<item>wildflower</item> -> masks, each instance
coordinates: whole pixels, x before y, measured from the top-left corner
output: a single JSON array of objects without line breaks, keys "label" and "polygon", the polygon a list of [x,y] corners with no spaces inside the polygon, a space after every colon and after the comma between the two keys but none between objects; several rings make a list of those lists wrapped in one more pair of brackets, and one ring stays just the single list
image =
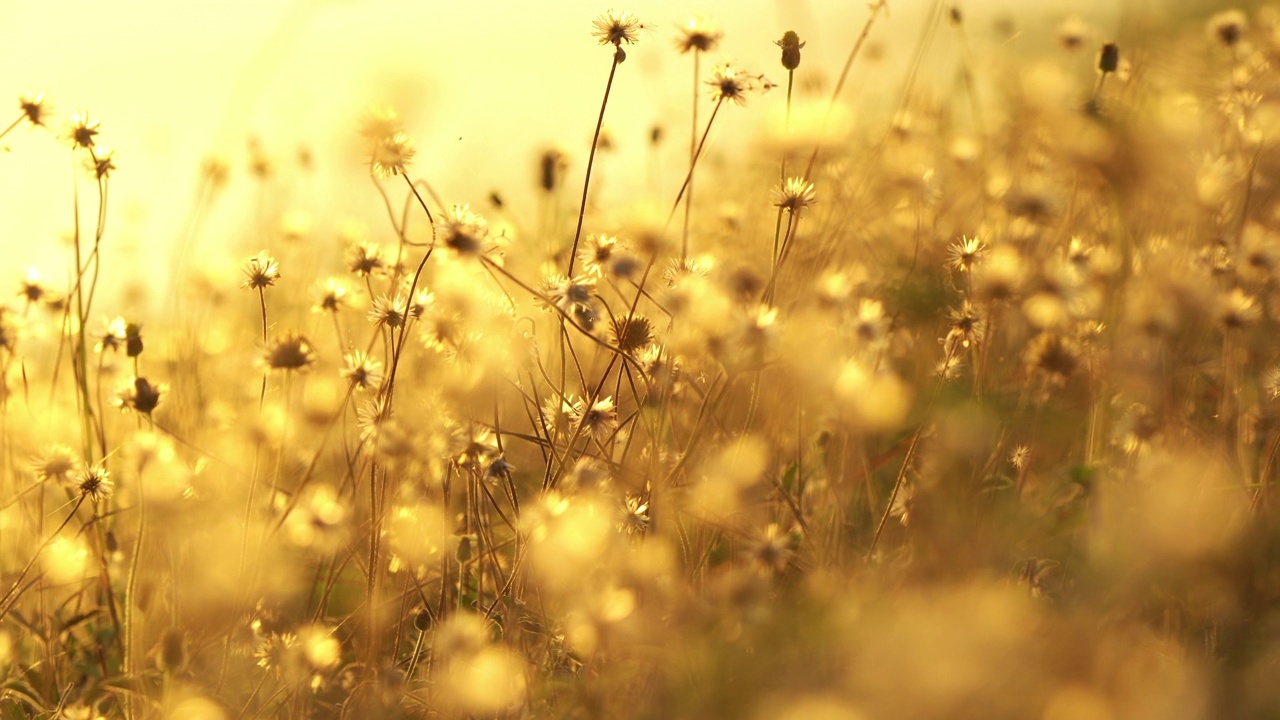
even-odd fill
[{"label": "wildflower", "polygon": [[949,314],[950,327],[946,336],[943,341],[947,356],[954,356],[959,348],[967,349],[982,340],[985,329],[985,321],[974,306],[967,299],[961,307],[951,310]]},{"label": "wildflower", "polygon": [[595,234],[588,237],[579,250],[578,258],[585,272],[597,277],[604,275],[612,260],[617,258],[624,245],[615,236],[600,234]]},{"label": "wildflower", "polygon": [[348,306],[350,302],[349,297],[350,293],[349,289],[343,281],[337,278],[330,277],[326,280],[324,285],[321,289],[319,299],[312,309],[316,313],[328,312],[336,313]]},{"label": "wildflower", "polygon": [[78,493],[96,503],[111,497],[114,491],[114,483],[110,478],[110,474],[100,462],[81,471],[76,481],[76,489]]},{"label": "wildflower", "polygon": [[597,312],[594,305],[596,283],[595,279],[584,276],[580,276],[570,279],[556,274],[543,279],[541,289],[553,305],[588,330],[593,327],[597,318]]},{"label": "wildflower", "polygon": [[608,438],[618,426],[618,418],[615,405],[611,396],[594,402],[589,409],[580,405],[574,408],[575,412],[571,417],[577,423],[597,441],[602,442]]},{"label": "wildflower", "polygon": [[456,256],[477,256],[484,252],[488,245],[488,231],[487,224],[483,217],[471,211],[468,204],[454,204],[436,224],[434,228],[436,241]]},{"label": "wildflower", "polygon": [[371,145],[386,137],[391,136],[402,131],[402,123],[398,113],[394,108],[383,106],[370,108],[361,121],[360,135]]},{"label": "wildflower", "polygon": [[974,294],[977,298],[986,301],[1010,300],[1019,292],[1025,280],[1026,269],[1024,260],[1016,248],[1001,245],[973,274]]},{"label": "wildflower", "polygon": [[958,272],[968,272],[986,254],[987,244],[977,237],[971,238],[962,235],[962,239],[954,243],[948,248],[949,259],[947,265]]},{"label": "wildflower", "polygon": [[710,18],[702,16],[695,16],[689,18],[684,24],[679,27],[679,33],[675,43],[681,53],[686,53],[692,50],[703,52],[712,51],[723,37],[723,33]]},{"label": "wildflower", "polygon": [[1225,296],[1219,298],[1216,319],[1220,326],[1225,330],[1238,330],[1250,325],[1260,317],[1261,313],[1255,298],[1247,294],[1239,288],[1235,288]]},{"label": "wildflower", "polygon": [[266,350],[263,357],[263,362],[270,370],[305,371],[316,362],[316,358],[313,347],[307,338],[296,332],[289,332],[271,344]]},{"label": "wildflower", "polygon": [[117,351],[127,346],[128,340],[128,330],[129,324],[121,317],[117,317],[107,322],[104,332],[99,335],[99,339],[95,346],[95,351],[99,353],[110,351]]},{"label": "wildflower", "polygon": [[1011,453],[1009,457],[1010,464],[1017,470],[1021,470],[1026,467],[1030,454],[1030,447],[1026,445],[1017,445]]},{"label": "wildflower", "polygon": [[644,26],[633,13],[611,9],[592,22],[596,30],[592,34],[599,39],[599,45],[612,44],[616,47],[620,47],[622,43],[633,44],[638,40],[638,33]]},{"label": "wildflower", "polygon": [[1058,42],[1065,50],[1074,51],[1082,47],[1089,36],[1090,32],[1089,28],[1079,16],[1072,15],[1063,20],[1057,31]]},{"label": "wildflower", "polygon": [[408,164],[416,153],[408,136],[401,131],[396,133],[378,138],[369,148],[370,170],[373,176],[380,178],[387,178],[406,173]]},{"label": "wildflower", "polygon": [[815,202],[814,184],[801,177],[790,177],[772,190],[773,205],[793,215],[797,215],[803,210]]},{"label": "wildflower", "polygon": [[99,132],[99,121],[90,117],[86,110],[72,115],[69,124],[64,133],[64,138],[75,148],[91,149],[94,145],[94,138]]},{"label": "wildflower", "polygon": [[885,314],[883,304],[877,300],[864,298],[859,301],[857,313],[854,319],[853,326],[854,336],[870,347],[876,347],[888,337],[889,319]]},{"label": "wildflower", "polygon": [[44,282],[41,273],[34,268],[28,268],[20,285],[18,296],[24,298],[28,305],[50,299],[51,292]]},{"label": "wildflower", "polygon": [[409,316],[408,297],[399,292],[394,299],[384,294],[375,299],[368,314],[369,320],[376,324],[394,328],[402,327],[406,322]]},{"label": "wildflower", "polygon": [[1053,332],[1042,332],[1029,342],[1024,354],[1024,360],[1030,370],[1038,370],[1059,381],[1066,381],[1075,371],[1081,362],[1081,353],[1079,347],[1073,340]]},{"label": "wildflower", "polygon": [[480,426],[472,426],[469,432],[462,432],[459,437],[460,442],[452,456],[452,461],[459,467],[478,471],[488,465],[490,461],[498,455],[497,443],[493,432],[487,428]]},{"label": "wildflower", "polygon": [[726,62],[716,66],[713,71],[713,77],[706,83],[712,87],[711,100],[718,102],[728,99],[739,105],[746,105],[747,95],[758,90],[764,91],[774,87],[763,75],[750,75],[734,67],[730,63]]},{"label": "wildflower", "polygon": [[652,323],[647,317],[639,314],[613,316],[611,326],[611,339],[613,344],[626,354],[632,354],[650,345],[654,339],[654,331]]},{"label": "wildflower", "polygon": [[280,277],[278,262],[264,250],[254,256],[247,259],[242,267],[246,279],[242,287],[260,290],[266,287],[275,285]]},{"label": "wildflower", "polygon": [[387,266],[380,245],[364,242],[355,242],[348,246],[345,255],[345,262],[349,271],[360,277],[366,277],[384,271]]},{"label": "wildflower", "polygon": [[648,528],[650,522],[649,509],[649,503],[638,496],[632,495],[627,495],[624,500],[622,506],[620,529],[628,535],[643,534]]},{"label": "wildflower", "polygon": [[49,109],[42,93],[26,94],[22,96],[19,101],[19,106],[25,117],[32,125],[39,126],[44,126],[49,113]]},{"label": "wildflower", "polygon": [[289,633],[273,633],[254,650],[258,665],[265,669],[279,672],[287,669],[296,662],[294,647],[298,644],[296,635]]},{"label": "wildflower", "polygon": [[1248,20],[1242,11],[1233,9],[1215,14],[1210,19],[1206,28],[1209,38],[1218,42],[1227,47],[1233,47],[1240,41],[1248,27]]},{"label": "wildflower", "polygon": [[798,35],[793,31],[787,31],[780,40],[774,41],[782,50],[781,62],[784,68],[790,71],[796,70],[800,62],[800,51],[807,43],[799,40]]},{"label": "wildflower", "polygon": [[340,371],[341,376],[348,381],[351,387],[361,390],[375,389],[381,385],[383,379],[382,366],[381,362],[361,351],[356,351],[344,356],[345,365]]},{"label": "wildflower", "polygon": [[132,410],[144,415],[150,415],[157,407],[168,388],[164,383],[153,384],[145,378],[139,377],[128,378],[117,390],[112,403],[123,412]]},{"label": "wildflower", "polygon": [[47,447],[42,454],[31,461],[31,467],[39,481],[43,482],[51,480],[64,483],[70,482],[71,476],[79,471],[81,463],[79,458],[70,448],[60,444],[55,444]]},{"label": "wildflower", "polygon": [[583,401],[570,394],[562,396],[554,396],[547,399],[541,410],[541,418],[544,429],[549,437],[555,438],[567,436],[572,429],[575,419],[581,416],[584,406]]},{"label": "wildflower", "polygon": [[85,168],[99,180],[108,178],[110,174],[117,169],[114,160],[114,151],[99,149],[91,154],[85,161]]},{"label": "wildflower", "polygon": [[763,535],[755,540],[750,546],[749,552],[751,557],[761,569],[774,572],[780,572],[786,569],[792,558],[799,539],[797,533],[783,533],[777,523],[770,523],[765,529]]}]

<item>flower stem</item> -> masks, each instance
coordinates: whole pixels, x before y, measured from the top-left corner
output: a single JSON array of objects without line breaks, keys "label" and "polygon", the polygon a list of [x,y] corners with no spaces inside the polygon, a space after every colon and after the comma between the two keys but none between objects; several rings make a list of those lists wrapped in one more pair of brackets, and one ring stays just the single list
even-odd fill
[{"label": "flower stem", "polygon": [[625,58],[625,54],[620,47],[615,52],[593,138],[586,171],[578,218],[574,238],[569,257],[567,277],[572,277],[585,214],[591,175],[608,100],[617,68]]}]

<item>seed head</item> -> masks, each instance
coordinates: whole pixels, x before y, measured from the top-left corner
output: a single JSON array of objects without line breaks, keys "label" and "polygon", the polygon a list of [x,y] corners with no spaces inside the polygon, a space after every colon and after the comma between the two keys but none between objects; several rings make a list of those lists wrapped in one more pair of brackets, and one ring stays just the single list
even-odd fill
[{"label": "seed head", "polygon": [[970,238],[964,235],[960,240],[952,244],[948,249],[949,258],[947,265],[958,272],[968,272],[986,254],[987,244],[977,237]]},{"label": "seed head", "polygon": [[632,354],[648,346],[654,342],[654,330],[652,322],[645,316],[638,314],[631,315],[618,315],[612,318],[611,336],[613,344],[625,353]]},{"label": "seed head", "polygon": [[1227,47],[1234,47],[1241,39],[1249,26],[1245,14],[1239,10],[1229,10],[1215,14],[1210,19],[1206,28],[1209,37]]},{"label": "seed head", "polygon": [[610,9],[593,22],[595,30],[592,34],[599,39],[599,45],[605,45],[612,44],[616,47],[620,47],[622,43],[633,44],[638,40],[638,32],[645,27],[633,13]]},{"label": "seed head", "polygon": [[442,246],[455,256],[464,257],[478,256],[490,248],[487,223],[483,217],[471,211],[468,204],[455,204],[437,222],[434,229],[437,246]]},{"label": "seed head", "polygon": [[100,462],[82,470],[77,479],[76,489],[78,493],[96,503],[111,497],[114,491],[114,483],[110,478],[110,474]]},{"label": "seed head", "polygon": [[44,98],[43,93],[21,95],[19,102],[20,108],[28,122],[36,126],[44,126],[50,111],[50,109]]},{"label": "seed head", "polygon": [[793,215],[797,215],[803,210],[815,202],[814,184],[801,177],[791,177],[773,189],[773,205]]},{"label": "seed head", "polygon": [[361,351],[357,351],[344,356],[345,366],[340,372],[342,377],[355,389],[362,390],[376,389],[381,386],[383,378],[381,362]]},{"label": "seed head", "polygon": [[723,37],[723,33],[713,20],[704,16],[693,16],[679,27],[679,34],[676,39],[676,46],[682,54],[693,50],[704,52],[711,51],[717,46]]},{"label": "seed head", "polygon": [[81,470],[81,462],[78,456],[67,446],[59,444],[49,446],[38,456],[31,461],[31,467],[39,481],[43,482],[51,480],[64,483],[70,482],[72,476]]},{"label": "seed head", "polygon": [[571,418],[575,423],[580,423],[583,429],[599,442],[606,441],[619,424],[615,404],[610,396],[593,403],[590,408],[583,409],[583,404],[575,407],[575,411]]},{"label": "seed head", "polygon": [[75,148],[91,149],[94,145],[94,138],[99,132],[99,121],[90,117],[87,111],[81,111],[72,115],[63,137]]},{"label": "seed head", "polygon": [[128,379],[118,387],[112,403],[123,412],[135,411],[143,415],[150,415],[160,403],[163,395],[167,392],[168,388],[166,384],[162,383],[153,384],[144,377],[134,377]]},{"label": "seed head", "polygon": [[241,287],[259,290],[269,286],[273,286],[280,278],[279,266],[276,260],[264,250],[254,256],[247,259],[242,267],[242,271],[246,278]]},{"label": "seed head", "polygon": [[263,357],[263,361],[267,368],[273,370],[296,371],[304,371],[310,368],[315,362],[316,358],[312,344],[306,337],[296,332],[288,332],[269,345]]},{"label": "seed head", "polygon": [[775,86],[762,75],[750,75],[726,62],[714,67],[712,78],[706,82],[712,87],[711,100],[718,102],[727,99],[739,105],[745,105],[747,97],[750,93],[758,91],[766,91]]},{"label": "seed head", "polygon": [[416,153],[408,136],[401,131],[390,135],[381,137],[370,145],[369,154],[370,171],[376,178],[387,178],[406,173],[408,165]]},{"label": "seed head", "polygon": [[321,313],[325,312],[336,313],[350,305],[350,291],[347,285],[339,278],[329,277],[319,291],[319,297],[312,309],[314,312]]},{"label": "seed head", "polygon": [[795,70],[800,63],[801,58],[800,51],[807,43],[800,41],[797,34],[793,31],[787,31],[780,40],[774,41],[782,50],[781,62],[784,68],[790,71]]}]

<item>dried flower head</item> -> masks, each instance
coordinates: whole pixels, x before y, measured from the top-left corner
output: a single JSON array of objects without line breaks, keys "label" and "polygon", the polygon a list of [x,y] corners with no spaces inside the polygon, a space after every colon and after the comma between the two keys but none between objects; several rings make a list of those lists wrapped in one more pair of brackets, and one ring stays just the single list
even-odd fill
[{"label": "dried flower head", "polygon": [[654,330],[652,322],[645,315],[633,314],[631,315],[617,315],[612,318],[611,328],[611,339],[613,344],[625,353],[633,354],[653,343],[654,339]]},{"label": "dried flower head", "polygon": [[1235,288],[1219,298],[1216,319],[1221,328],[1225,330],[1239,330],[1258,320],[1261,315],[1261,311],[1257,304],[1257,300],[1239,288]]},{"label": "dried flower head", "polygon": [[797,34],[793,31],[786,31],[781,39],[773,42],[782,49],[781,62],[784,68],[790,71],[795,70],[800,63],[801,58],[800,51],[807,43],[800,41]]},{"label": "dried flower head", "polygon": [[99,121],[90,117],[86,110],[72,114],[63,137],[75,148],[90,149],[94,147],[94,139],[99,132]]},{"label": "dried flower head", "polygon": [[706,52],[714,49],[723,37],[723,33],[713,20],[704,16],[692,16],[684,24],[680,25],[675,43],[681,53],[686,53],[691,51]]},{"label": "dried flower head", "polygon": [[128,324],[123,317],[117,317],[106,321],[104,330],[97,336],[98,340],[95,346],[95,351],[99,353],[114,351],[118,351],[127,347],[128,341]]},{"label": "dried flower head", "polygon": [[79,456],[67,446],[59,444],[49,445],[39,456],[32,460],[30,465],[38,480],[42,482],[49,481],[64,483],[70,483],[72,475],[80,471],[81,463]]},{"label": "dried flower head", "polygon": [[1054,332],[1042,332],[1030,341],[1025,350],[1024,359],[1029,370],[1043,372],[1051,379],[1064,382],[1076,371],[1081,361],[1081,351],[1078,344],[1072,339]]},{"label": "dried flower head", "polygon": [[573,422],[580,424],[584,431],[598,442],[605,442],[618,426],[618,419],[616,407],[611,396],[595,401],[588,409],[584,404],[575,406],[570,417]]},{"label": "dried flower head", "polygon": [[341,376],[354,388],[358,390],[367,390],[380,388],[383,379],[382,366],[381,362],[361,351],[356,351],[344,356],[345,365],[340,372]]},{"label": "dried flower head", "polygon": [[728,99],[739,105],[745,105],[748,94],[758,91],[766,91],[775,86],[762,75],[752,75],[734,67],[730,62],[725,62],[716,66],[713,71],[712,78],[705,82],[712,87],[711,100],[718,102]]},{"label": "dried flower head", "polygon": [[797,215],[815,202],[814,184],[803,177],[790,177],[773,189],[772,194],[773,205],[793,215]]},{"label": "dried flower head", "polygon": [[638,40],[638,32],[645,27],[633,13],[611,9],[592,22],[596,30],[591,34],[599,39],[599,44],[604,45],[612,44],[616,47],[620,47],[622,43],[633,44]]},{"label": "dried flower head", "polygon": [[326,279],[324,285],[320,287],[317,302],[312,308],[313,312],[321,313],[325,312],[336,313],[348,307],[351,301],[350,289],[345,282],[338,278],[331,277]]},{"label": "dried flower head", "polygon": [[407,167],[416,152],[409,137],[403,132],[396,132],[392,134],[381,137],[371,144],[369,150],[369,162],[371,174],[379,178],[387,178],[407,173]]},{"label": "dried flower head", "polygon": [[26,120],[36,126],[45,126],[50,109],[42,93],[29,93],[20,97],[19,106]]},{"label": "dried flower head", "polygon": [[111,497],[114,491],[114,484],[110,477],[110,473],[105,468],[101,462],[82,470],[76,479],[76,492],[96,503]]},{"label": "dried flower head", "polygon": [[1206,29],[1209,37],[1227,47],[1235,46],[1242,38],[1248,27],[1248,20],[1244,13],[1236,8],[1218,13],[1212,16],[1208,22]]},{"label": "dried flower head", "polygon": [[471,211],[468,204],[455,204],[437,221],[434,228],[436,243],[449,251],[456,257],[472,257],[480,255],[490,248],[489,236],[487,223],[483,217]]},{"label": "dried flower head", "polygon": [[263,362],[268,369],[290,371],[304,371],[310,368],[316,361],[315,353],[312,345],[306,337],[296,332],[287,332],[269,345],[263,356]]},{"label": "dried flower head", "polygon": [[254,256],[247,259],[242,267],[242,271],[246,278],[241,287],[259,290],[269,286],[273,286],[280,278],[279,266],[276,260],[263,249]]},{"label": "dried flower head", "polygon": [[557,308],[587,330],[591,330],[598,319],[596,288],[596,279],[585,275],[580,275],[571,279],[559,274],[553,274],[543,278],[539,288],[545,299],[544,306]]},{"label": "dried flower head", "polygon": [[134,411],[144,415],[150,415],[160,403],[163,396],[168,391],[168,386],[162,382],[154,384],[142,377],[133,377],[125,380],[117,389],[112,403],[123,412]]},{"label": "dried flower head", "polygon": [[961,240],[954,242],[948,249],[948,267],[960,272],[969,272],[986,252],[987,248],[986,243],[977,237],[970,238],[966,236],[962,236]]}]

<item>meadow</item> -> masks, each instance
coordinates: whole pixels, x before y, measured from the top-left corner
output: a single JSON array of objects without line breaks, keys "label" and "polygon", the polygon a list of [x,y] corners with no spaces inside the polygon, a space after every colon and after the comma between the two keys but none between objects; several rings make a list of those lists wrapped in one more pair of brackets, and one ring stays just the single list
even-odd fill
[{"label": "meadow", "polygon": [[[323,144],[284,154],[285,139],[247,137],[244,154],[205,161],[179,239],[156,256],[120,251],[112,185],[131,168],[109,148],[113,122],[34,89],[18,96],[1,131],[0,175],[17,185],[26,147],[69,161],[56,211],[69,229],[57,266],[1,268],[0,331],[0,718],[631,718],[865,720],[873,718],[1280,718],[1280,531],[1273,516],[1280,433],[1280,163],[1280,8],[1207,8],[1157,20],[1135,11],[1115,38],[1079,16],[1062,16],[1034,49],[1011,47],[1017,27],[976,25],[963,6],[932,2],[918,37],[884,37],[892,2],[872,0],[845,34],[812,37],[778,26],[767,66],[737,64],[720,53],[727,35],[711,17],[657,18],[615,9],[577,20],[579,43],[595,52],[599,85],[573,88],[591,107],[581,144],[527,147],[527,187],[461,195],[424,169],[438,139],[389,102],[351,111],[349,140],[359,158]],[[667,56],[665,81],[685,94],[679,112],[622,137],[610,128],[646,54]],[[850,90],[884,69],[886,43],[911,56],[880,113],[850,106]],[[315,227],[327,204],[363,206],[376,222]],[[297,190],[322,171],[349,183],[341,198]],[[209,219],[230,207],[250,230],[233,232]]]}]

